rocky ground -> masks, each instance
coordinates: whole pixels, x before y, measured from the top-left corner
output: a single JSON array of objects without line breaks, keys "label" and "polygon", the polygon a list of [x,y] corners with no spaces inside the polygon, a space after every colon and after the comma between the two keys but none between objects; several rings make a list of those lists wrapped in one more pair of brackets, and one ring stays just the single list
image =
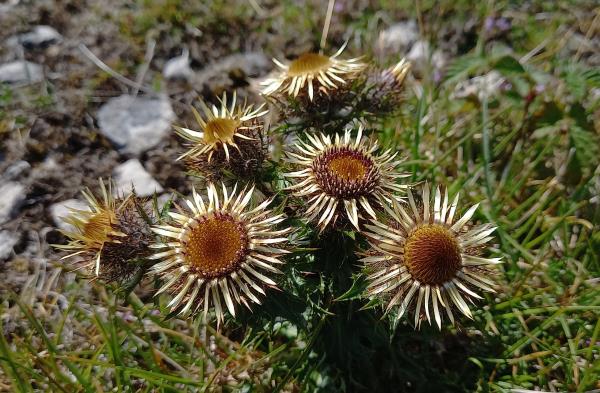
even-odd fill
[{"label": "rocky ground", "polygon": [[[212,100],[222,92],[236,89],[239,95],[258,101],[256,82],[274,67],[268,56],[285,53],[289,56],[311,47],[308,34],[299,35],[293,45],[289,41],[295,27],[279,26],[271,20],[283,10],[274,7],[261,15],[248,6],[238,14],[231,15],[200,6],[193,11],[206,18],[206,26],[194,26],[190,20],[172,27],[173,20],[159,20],[158,8],[130,9],[123,3],[114,0],[111,7],[79,2],[37,2],[33,5],[18,1],[4,4],[1,19],[0,77],[2,93],[0,169],[2,176],[0,206],[2,274],[11,274],[10,261],[35,255],[53,259],[54,252],[48,245],[65,241],[57,230],[68,207],[82,206],[80,192],[84,187],[97,188],[97,178],[113,177],[121,189],[129,189],[133,185],[141,196],[189,191],[183,166],[173,160],[180,154],[181,146],[172,129],[172,124],[193,124],[188,107],[197,98]],[[412,60],[425,59],[427,43],[420,41],[415,21],[406,21],[394,25],[380,35],[377,45],[381,53],[407,53]],[[343,29],[335,24],[331,39],[340,41]],[[443,66],[445,58],[440,50],[433,54],[437,66]],[[281,30],[262,33],[259,25],[267,20],[272,28]],[[8,288],[14,280],[5,278]]]},{"label": "rocky ground", "polygon": [[[122,189],[129,189],[133,184],[140,195],[147,196],[155,193],[186,192],[189,188],[185,179],[182,166],[175,162],[180,147],[172,129],[172,123],[186,124],[189,104],[197,97],[241,86],[247,88],[253,78],[265,75],[271,68],[270,60],[256,48],[234,48],[237,43],[222,39],[231,53],[223,56],[223,48],[216,42],[211,43],[215,50],[197,44],[196,37],[204,35],[200,30],[185,32],[188,43],[159,37],[149,39],[145,48],[124,37],[119,28],[133,12],[128,13],[124,5],[114,2],[114,7],[102,7],[76,2],[39,2],[34,6],[18,3],[3,5],[0,62],[0,77],[2,93],[0,169],[2,180],[0,207],[1,236],[0,257],[3,261],[36,255],[52,258],[53,253],[47,244],[63,242],[63,238],[54,228],[59,226],[66,206],[81,206],[80,192],[85,186],[96,190],[98,177],[112,177]],[[102,67],[108,67],[126,76],[111,77]],[[9,270],[9,263],[3,264],[3,275]],[[14,280],[2,279],[6,284]]]}]

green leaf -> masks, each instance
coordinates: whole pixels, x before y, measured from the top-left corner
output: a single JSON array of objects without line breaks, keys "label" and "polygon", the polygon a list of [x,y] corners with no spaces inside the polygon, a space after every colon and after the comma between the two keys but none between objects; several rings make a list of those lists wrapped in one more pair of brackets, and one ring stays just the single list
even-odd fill
[{"label": "green leaf", "polygon": [[468,360],[473,363],[477,365],[479,368],[483,370],[484,368],[484,367],[481,361],[478,359],[474,357],[469,357]]},{"label": "green leaf", "polygon": [[360,275],[354,280],[352,285],[350,289],[339,297],[334,300],[337,301],[346,301],[360,298],[364,292],[367,286],[367,283],[364,276]]},{"label": "green leaf", "polygon": [[598,155],[600,154],[599,147],[600,141],[597,135],[591,132],[581,128],[578,126],[575,125],[571,126],[569,135],[572,144],[575,148],[575,155],[584,166],[595,167],[598,162]]},{"label": "green leaf", "polygon": [[505,74],[522,74],[526,72],[524,67],[520,63],[518,60],[511,56],[502,56],[494,65],[493,68],[498,71]]},{"label": "green leaf", "polygon": [[371,309],[376,307],[380,304],[380,300],[377,298],[372,298],[367,304],[360,308],[361,311]]},{"label": "green leaf", "polygon": [[596,88],[600,87],[600,69],[596,68],[582,72],[583,77],[587,80],[587,81],[590,87],[595,88]]},{"label": "green leaf", "polygon": [[446,76],[445,83],[454,83],[467,78],[469,75],[478,73],[479,70],[485,66],[487,62],[486,58],[476,55],[467,55],[457,59],[447,67],[446,72]]}]

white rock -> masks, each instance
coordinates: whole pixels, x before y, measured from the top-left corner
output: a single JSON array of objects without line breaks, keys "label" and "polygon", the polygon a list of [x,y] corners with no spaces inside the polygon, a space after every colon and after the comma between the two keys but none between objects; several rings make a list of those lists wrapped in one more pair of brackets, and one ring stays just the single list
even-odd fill
[{"label": "white rock", "polygon": [[420,40],[414,44],[407,55],[407,59],[413,62],[421,61],[424,60],[428,60],[430,49],[429,43],[426,41]]},{"label": "white rock", "polygon": [[64,222],[64,218],[70,215],[72,209],[85,210],[89,210],[89,207],[87,203],[81,200],[77,199],[71,199],[63,201],[54,204],[50,206],[50,213],[54,223],[57,227],[63,230],[69,231],[73,231],[73,225]]},{"label": "white rock", "polygon": [[0,15],[2,15],[5,13],[7,13],[13,10],[13,8],[21,1],[19,0],[10,0],[6,1],[1,3],[3,4],[0,4]]},{"label": "white rock", "polygon": [[0,224],[4,223],[11,219],[16,211],[25,199],[25,187],[19,183],[10,181],[0,184]]},{"label": "white rock", "polygon": [[443,52],[439,50],[435,50],[433,53],[432,58],[432,62],[434,69],[438,70],[442,70],[446,65],[448,62],[448,60],[446,56]]},{"label": "white rock", "polygon": [[231,64],[237,64],[246,75],[250,77],[256,77],[267,73],[272,67],[272,63],[270,59],[266,57],[264,53],[260,52],[248,52],[244,53],[231,55],[227,57]]},{"label": "white rock", "polygon": [[407,55],[406,58],[411,62],[413,71],[420,72],[426,72],[430,60],[434,70],[441,70],[446,65],[447,61],[444,53],[436,49],[431,55],[431,49],[429,43],[423,40],[416,41]]},{"label": "white rock", "polygon": [[12,232],[6,230],[4,231],[0,231],[0,261],[8,259],[11,255],[13,251],[13,247],[18,243],[19,237],[18,235]]},{"label": "white rock", "polygon": [[42,47],[62,40],[62,36],[53,27],[45,25],[40,25],[35,27],[32,31],[9,38],[7,43],[10,45],[21,45],[27,48],[31,48]]},{"label": "white rock", "polygon": [[484,75],[475,77],[457,84],[452,94],[452,97],[457,98],[477,97],[480,100],[491,97],[497,94],[501,86],[505,80],[499,72],[495,71],[492,71]]},{"label": "white rock", "polygon": [[41,65],[27,61],[14,61],[0,65],[0,82],[15,83],[35,83],[43,80],[43,70]]},{"label": "white rock", "polygon": [[416,22],[412,20],[396,23],[380,33],[378,38],[377,49],[384,54],[403,54],[410,48],[413,43],[419,39],[419,34]]},{"label": "white rock", "polygon": [[169,102],[165,97],[158,98],[138,97],[124,95],[109,100],[106,104],[101,107],[98,113],[98,120],[100,131],[124,152],[128,153],[139,154],[157,145],[162,139],[171,132],[171,122],[175,115]]},{"label": "white rock", "polygon": [[138,159],[130,159],[114,169],[114,177],[116,184],[116,188],[115,192],[122,195],[126,195],[132,192],[132,188],[134,188],[138,196],[150,196],[155,192],[159,193],[163,191],[162,187],[145,169]]},{"label": "white rock", "polygon": [[6,169],[3,175],[3,180],[5,181],[9,180],[13,180],[19,177],[31,168],[31,165],[26,161],[21,160],[14,163],[7,168]]},{"label": "white rock", "polygon": [[189,55],[189,51],[185,48],[182,55],[168,60],[165,65],[163,69],[163,76],[168,79],[183,79],[187,80],[193,75],[193,71],[190,67]]}]

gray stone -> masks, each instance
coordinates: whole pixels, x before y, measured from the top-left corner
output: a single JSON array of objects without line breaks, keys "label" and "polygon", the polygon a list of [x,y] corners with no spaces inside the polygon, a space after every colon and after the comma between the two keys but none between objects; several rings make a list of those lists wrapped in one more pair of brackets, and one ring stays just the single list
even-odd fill
[{"label": "gray stone", "polygon": [[3,175],[3,181],[16,179],[19,177],[31,168],[31,165],[26,161],[21,160],[14,163],[8,167],[5,171]]},{"label": "gray stone", "polygon": [[419,33],[416,22],[412,20],[395,23],[379,34],[377,45],[377,49],[383,54],[403,54],[408,51],[412,44],[419,39]]},{"label": "gray stone", "polygon": [[32,31],[12,37],[8,39],[8,44],[14,46],[19,44],[27,48],[37,48],[46,46],[55,43],[60,42],[62,38],[61,34],[56,31],[53,27],[45,25],[34,26]]},{"label": "gray stone", "polygon": [[87,203],[81,200],[77,199],[71,199],[63,201],[54,204],[50,206],[50,213],[54,223],[58,228],[67,231],[73,231],[73,226],[65,222],[63,219],[70,215],[72,209],[85,210],[89,210],[89,207]]},{"label": "gray stone", "polygon": [[232,55],[226,58],[232,66],[237,65],[248,77],[257,77],[265,74],[272,69],[272,62],[263,53],[257,52],[250,52],[237,55]]},{"label": "gray stone", "polygon": [[412,62],[427,61],[429,57],[430,51],[430,46],[428,42],[423,40],[420,40],[413,45],[407,55],[407,59]]},{"label": "gray stone", "polygon": [[28,61],[14,61],[0,65],[0,82],[13,83],[13,84],[30,83],[36,83],[41,81],[44,79],[42,66]]},{"label": "gray stone", "polygon": [[446,57],[443,52],[436,50],[432,53],[429,43],[423,40],[415,42],[408,54],[406,58],[412,63],[412,70],[421,73],[425,72],[430,62],[434,70],[441,70],[447,62]]},{"label": "gray stone", "polygon": [[20,0],[10,0],[6,1],[3,1],[0,5],[0,15],[7,14],[14,9],[17,4],[18,6],[18,4]]},{"label": "gray stone", "polygon": [[171,132],[171,123],[175,115],[167,98],[136,97],[128,95],[124,95],[110,100],[98,110],[98,120],[100,131],[116,145],[118,149],[126,153],[139,154],[155,146],[166,136]]},{"label": "gray stone", "polygon": [[114,169],[114,179],[116,183],[116,188],[115,192],[125,195],[130,194],[133,188],[138,196],[148,196],[152,195],[156,192],[159,193],[163,191],[162,187],[145,169],[138,159],[130,159]]},{"label": "gray stone", "polygon": [[25,187],[17,182],[8,181],[0,185],[0,224],[4,223],[11,219],[25,199]]},{"label": "gray stone", "polygon": [[505,80],[499,72],[496,71],[492,71],[484,75],[475,77],[457,84],[452,94],[452,97],[458,98],[477,97],[480,101],[485,98],[489,98],[497,94],[500,90]]},{"label": "gray stone", "polygon": [[0,231],[0,261],[6,260],[10,257],[13,252],[13,247],[17,244],[19,240],[19,236],[12,232],[6,230],[4,231]]},{"label": "gray stone", "polygon": [[168,60],[165,64],[163,71],[163,76],[168,79],[181,79],[188,80],[193,74],[192,68],[190,68],[189,51],[185,48],[181,56],[178,56]]}]

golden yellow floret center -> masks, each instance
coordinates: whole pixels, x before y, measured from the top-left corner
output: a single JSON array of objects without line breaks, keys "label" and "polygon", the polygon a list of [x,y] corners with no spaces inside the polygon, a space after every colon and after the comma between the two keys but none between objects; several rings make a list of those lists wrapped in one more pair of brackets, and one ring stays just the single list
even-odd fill
[{"label": "golden yellow floret center", "polygon": [[363,179],[366,174],[368,169],[363,160],[353,156],[348,156],[343,155],[331,159],[327,164],[330,171],[339,178],[350,181],[355,181]]},{"label": "golden yellow floret center", "polygon": [[238,269],[243,259],[248,245],[247,234],[243,225],[228,215],[216,215],[201,219],[187,229],[187,239],[183,243],[183,251],[190,266],[205,278],[219,277],[230,273]]},{"label": "golden yellow floret center", "polygon": [[459,244],[454,234],[448,229],[443,226],[435,224],[428,224],[420,227],[410,234],[404,247],[404,260],[407,267],[413,278],[424,284],[435,285],[441,285],[455,277],[457,272],[461,266],[461,257]]},{"label": "golden yellow floret center", "polygon": [[213,144],[219,142],[229,142],[233,140],[233,137],[241,123],[239,120],[230,118],[215,118],[208,121],[204,130],[204,139],[207,144]]},{"label": "golden yellow floret center", "polygon": [[101,244],[109,240],[109,233],[113,230],[112,225],[117,220],[110,211],[101,211],[89,217],[81,229],[82,235],[86,240],[87,243]]},{"label": "golden yellow floret center", "polygon": [[292,77],[301,75],[306,74],[316,73],[329,67],[331,63],[331,61],[329,57],[320,54],[312,53],[306,53],[301,55],[290,63],[288,70],[288,75]]}]

